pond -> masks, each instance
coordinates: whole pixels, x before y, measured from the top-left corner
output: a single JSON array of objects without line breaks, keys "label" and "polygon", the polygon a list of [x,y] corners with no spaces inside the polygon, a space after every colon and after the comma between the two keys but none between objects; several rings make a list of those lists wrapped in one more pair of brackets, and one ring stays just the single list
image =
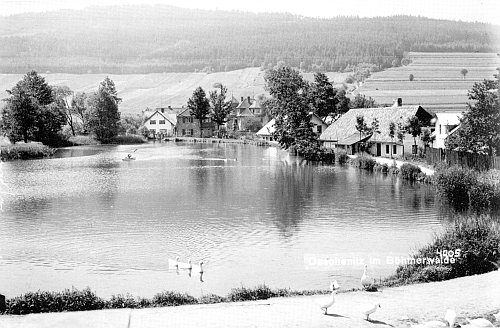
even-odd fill
[{"label": "pond", "polygon": [[[284,287],[296,290],[327,289],[331,280],[337,279],[343,288],[358,287],[364,264],[369,264],[368,273],[377,279],[394,273],[397,259],[408,256],[420,245],[426,244],[446,221],[447,211],[439,202],[432,187],[424,184],[404,182],[393,176],[359,170],[349,166],[311,164],[278,149],[239,144],[151,143],[137,146],[91,146],[61,149],[50,159],[5,162],[0,165],[2,208],[0,215],[0,292],[8,297],[38,290],[60,291],[66,288],[91,288],[101,297],[129,293],[135,296],[150,297],[163,290],[176,290],[198,296],[209,293],[225,295],[234,287],[252,287],[264,283],[272,288]],[[182,262],[204,260],[204,272],[201,277],[197,270],[178,270],[168,265],[177,255]],[[137,158],[131,161],[122,160],[129,152]]]}]

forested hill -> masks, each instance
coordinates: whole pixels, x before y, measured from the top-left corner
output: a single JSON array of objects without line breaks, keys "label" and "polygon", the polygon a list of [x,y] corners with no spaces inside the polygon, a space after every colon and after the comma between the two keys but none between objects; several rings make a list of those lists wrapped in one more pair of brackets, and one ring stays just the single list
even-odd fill
[{"label": "forested hill", "polygon": [[365,62],[374,64],[383,69],[399,63],[406,52],[500,52],[500,26],[496,25],[430,19],[422,17],[400,16],[370,18],[342,17],[327,19],[311,18],[283,13],[261,14],[233,11],[211,11],[186,9],[162,5],[127,5],[106,7],[92,7],[81,10],[64,10],[42,13],[34,13],[0,17],[0,73],[26,73],[30,68],[45,72],[86,73],[90,72],[115,74],[126,73],[178,72],[201,70],[210,71],[232,70],[252,66],[272,66],[279,62],[309,70],[338,71],[350,64]]}]

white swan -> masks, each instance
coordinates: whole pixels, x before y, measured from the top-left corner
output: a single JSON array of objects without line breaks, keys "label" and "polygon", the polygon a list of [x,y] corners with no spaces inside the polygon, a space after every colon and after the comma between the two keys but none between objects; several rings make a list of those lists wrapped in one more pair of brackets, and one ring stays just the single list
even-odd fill
[{"label": "white swan", "polygon": [[192,269],[196,271],[196,272],[203,273],[203,262],[204,264],[203,260],[200,260],[198,263],[198,265],[194,265],[193,264]]},{"label": "white swan", "polygon": [[364,289],[369,289],[373,287],[374,283],[374,279],[367,275],[366,274],[367,266],[365,263],[364,268],[364,272],[361,278],[361,283]]},{"label": "white swan", "polygon": [[168,259],[169,267],[178,267],[178,265],[179,255],[178,257],[177,255],[175,260],[171,259]]},{"label": "white swan", "polygon": [[488,320],[484,318],[469,319],[467,318],[466,317],[466,321],[474,327],[494,327],[494,325]]},{"label": "white swan", "polygon": [[457,317],[456,312],[450,309],[448,309],[445,315],[445,320],[449,323],[447,324],[445,323],[440,321],[434,320],[436,321],[431,321],[416,325],[411,325],[412,328],[439,328],[444,327],[442,328],[449,327],[454,327],[455,322]]},{"label": "white swan", "polygon": [[336,280],[330,283],[330,290],[332,291],[330,300],[327,301],[323,300],[322,301],[321,305],[320,303],[320,308],[325,311],[324,314],[327,314],[327,309],[335,304],[335,297],[336,291],[339,287],[339,286]]},{"label": "white swan", "polygon": [[366,317],[366,320],[370,322],[369,315],[373,313],[378,309],[376,308],[381,308],[380,303],[376,303],[376,304],[363,307],[361,309],[362,315],[363,313]]},{"label": "white swan", "polygon": [[183,269],[192,269],[191,258],[190,260],[189,258],[187,263],[182,262],[178,262],[178,268]]}]

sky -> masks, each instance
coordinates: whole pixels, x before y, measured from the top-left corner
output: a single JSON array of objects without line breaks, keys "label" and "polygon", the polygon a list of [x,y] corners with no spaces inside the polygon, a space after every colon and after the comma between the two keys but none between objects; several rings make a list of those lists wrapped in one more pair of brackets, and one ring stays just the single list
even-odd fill
[{"label": "sky", "polygon": [[287,12],[304,16],[319,17],[350,16],[371,17],[376,16],[405,15],[422,16],[439,19],[458,20],[470,22],[484,22],[500,25],[500,0],[494,0],[299,0],[248,0],[244,1],[236,0],[126,0],[0,0],[0,15],[4,16],[27,12],[40,12],[61,9],[79,9],[93,5],[97,6],[127,4],[165,4],[182,7],[216,10],[236,10],[254,12]]}]

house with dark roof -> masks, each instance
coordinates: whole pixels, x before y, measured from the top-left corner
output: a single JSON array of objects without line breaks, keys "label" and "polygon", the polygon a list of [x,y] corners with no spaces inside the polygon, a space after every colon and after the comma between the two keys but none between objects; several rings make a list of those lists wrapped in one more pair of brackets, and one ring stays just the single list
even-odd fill
[{"label": "house with dark roof", "polygon": [[[397,139],[397,135],[392,139],[389,134],[389,126],[391,122],[405,124],[410,117],[415,116],[420,120],[422,126],[430,126],[433,116],[421,106],[402,106],[401,100],[393,106],[381,108],[367,108],[351,109],[328,127],[320,136],[320,141],[325,147],[345,149],[348,154],[354,154],[360,150],[362,146],[367,146],[365,149],[374,155],[383,157],[402,156],[409,154],[416,153],[417,149],[414,146],[414,138],[409,134],[405,134],[402,142]],[[365,122],[369,127],[373,120],[377,119],[379,123],[379,131],[372,134],[361,134],[356,128],[357,116],[363,116]],[[418,137],[416,137],[417,146],[424,146]]]},{"label": "house with dark roof", "polygon": [[[177,124],[176,126],[177,136],[181,136],[200,137],[200,123],[198,119],[191,115],[189,107],[184,109],[177,116]],[[202,137],[212,137],[216,129],[216,125],[209,116],[202,123]]]},{"label": "house with dark roof", "polygon": [[[275,120],[271,119],[267,124],[256,133],[257,136],[267,141],[274,141],[273,134],[275,131]],[[313,132],[319,135],[327,128],[327,124],[316,114],[311,112],[311,119]]]}]

